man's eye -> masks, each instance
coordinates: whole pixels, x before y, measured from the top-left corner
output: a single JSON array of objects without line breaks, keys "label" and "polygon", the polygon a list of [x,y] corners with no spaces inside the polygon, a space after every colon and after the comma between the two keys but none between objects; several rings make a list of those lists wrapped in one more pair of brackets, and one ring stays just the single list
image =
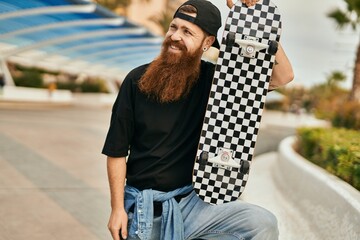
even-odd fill
[{"label": "man's eye", "polygon": [[192,32],[188,31],[190,30],[186,30],[183,32],[187,35],[192,35]]}]

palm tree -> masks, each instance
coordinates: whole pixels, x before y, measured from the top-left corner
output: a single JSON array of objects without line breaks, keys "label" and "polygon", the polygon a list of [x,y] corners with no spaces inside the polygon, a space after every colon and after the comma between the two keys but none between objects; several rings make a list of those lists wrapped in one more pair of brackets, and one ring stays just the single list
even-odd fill
[{"label": "palm tree", "polygon": [[171,22],[172,21],[175,9],[181,4],[179,3],[185,2],[185,0],[165,0],[165,8],[161,14],[159,15],[155,15],[150,18],[150,20],[156,23],[162,30],[163,34],[165,34],[166,33]]},{"label": "palm tree", "polygon": [[127,15],[126,12],[127,8],[130,6],[132,1],[130,0],[94,0],[94,1],[103,6],[113,11],[115,11],[118,9],[123,9],[123,14],[126,15]]},{"label": "palm tree", "polygon": [[[344,0],[348,7],[344,10],[338,8],[328,13],[327,16],[335,20],[339,29],[342,29],[348,26],[350,26],[355,32],[360,25],[360,0]],[[360,45],[359,43],[357,50],[354,70],[353,79],[353,84],[350,95],[350,100],[352,100],[360,102]]]},{"label": "palm tree", "polygon": [[[94,0],[94,1],[103,6],[115,12],[116,12],[120,9],[122,14],[126,16],[127,16],[127,10],[128,8],[132,3],[134,1],[130,0]],[[139,0],[142,1],[148,2],[152,0]]]},{"label": "palm tree", "polygon": [[161,15],[155,15],[150,18],[150,20],[154,22],[161,28],[163,36],[167,31],[169,26],[173,18],[173,12],[167,9],[163,11]]},{"label": "palm tree", "polygon": [[343,72],[339,71],[333,71],[329,76],[328,74],[326,85],[331,88],[339,88],[338,83],[342,82],[346,79],[346,75]]},{"label": "palm tree", "polygon": [[[163,33],[164,34],[165,34],[171,21],[172,21],[173,14],[173,10],[172,3],[176,1],[177,0],[165,0],[165,7],[162,13],[159,16],[158,14],[153,16],[148,20],[150,20],[157,24],[161,29]],[[121,14],[125,16],[127,16],[127,11],[128,7],[134,2],[131,0],[94,0],[94,1],[103,6],[113,11]],[[139,0],[142,1],[149,2],[152,0]]]}]

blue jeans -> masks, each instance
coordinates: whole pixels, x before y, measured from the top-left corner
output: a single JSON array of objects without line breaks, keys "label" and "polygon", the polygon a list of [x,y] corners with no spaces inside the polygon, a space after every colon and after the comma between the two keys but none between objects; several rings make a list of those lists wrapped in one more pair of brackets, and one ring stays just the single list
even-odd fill
[{"label": "blue jeans", "polygon": [[[185,236],[185,240],[195,239],[218,240],[246,240],[250,239],[255,240],[273,240],[278,239],[278,231],[276,218],[272,213],[261,207],[241,201],[237,201],[219,205],[211,205],[203,202],[194,191],[190,194],[181,200],[179,204],[183,216]],[[152,234],[151,240],[160,240],[161,216],[154,218]],[[129,213],[129,226],[133,214]],[[140,238],[131,238],[129,235],[128,240],[136,240]]]}]

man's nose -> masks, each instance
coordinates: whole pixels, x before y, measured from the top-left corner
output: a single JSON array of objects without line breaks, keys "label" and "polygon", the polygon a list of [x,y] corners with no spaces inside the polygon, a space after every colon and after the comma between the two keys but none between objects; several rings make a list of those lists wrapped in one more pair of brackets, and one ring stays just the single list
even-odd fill
[{"label": "man's nose", "polygon": [[180,35],[179,31],[175,31],[171,36],[171,40],[175,41],[179,41],[183,38],[181,38],[181,33]]}]

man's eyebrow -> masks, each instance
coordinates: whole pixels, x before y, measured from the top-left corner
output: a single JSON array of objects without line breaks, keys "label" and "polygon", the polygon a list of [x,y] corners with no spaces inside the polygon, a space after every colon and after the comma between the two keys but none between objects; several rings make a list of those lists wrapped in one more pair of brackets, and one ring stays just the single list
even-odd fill
[{"label": "man's eyebrow", "polygon": [[196,30],[195,32],[193,29],[186,26],[182,26],[180,27],[184,30],[187,30],[193,34],[196,34]]},{"label": "man's eyebrow", "polygon": [[195,35],[196,33],[197,32],[190,27],[185,25],[182,25],[178,23],[177,24],[175,20],[174,22],[171,22],[170,26],[176,26],[176,27],[181,29],[183,30],[187,30],[193,34]]}]

